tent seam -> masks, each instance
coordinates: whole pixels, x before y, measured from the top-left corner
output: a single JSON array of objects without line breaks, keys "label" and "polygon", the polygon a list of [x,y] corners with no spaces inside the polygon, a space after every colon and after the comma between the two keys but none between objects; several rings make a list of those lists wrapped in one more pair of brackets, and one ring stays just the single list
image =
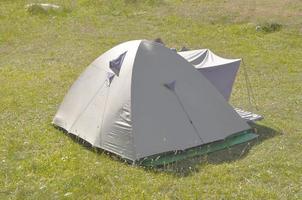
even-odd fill
[{"label": "tent seam", "polygon": [[82,115],[87,109],[96,96],[103,87],[106,81],[106,79],[101,85],[93,96],[89,101],[85,107],[80,113],[72,124],[69,130],[70,131],[74,126]]}]

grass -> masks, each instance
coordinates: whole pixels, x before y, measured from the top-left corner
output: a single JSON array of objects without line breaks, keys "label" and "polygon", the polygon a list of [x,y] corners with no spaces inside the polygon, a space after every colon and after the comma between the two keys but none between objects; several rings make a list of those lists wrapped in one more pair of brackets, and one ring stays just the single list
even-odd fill
[{"label": "grass", "polygon": [[[302,122],[302,65],[302,5],[300,0],[285,1],[281,0],[249,1],[230,0],[222,1],[214,0],[210,1],[152,0],[145,1],[125,0],[112,1],[108,0],[48,1],[63,6],[65,11],[61,13],[39,14],[29,14],[24,8],[26,4],[39,1],[0,0],[0,169],[0,199],[242,199],[302,199]],[[261,137],[258,141],[211,154],[206,157],[191,159],[176,164],[154,169],[146,169],[124,163],[113,155],[87,147],[76,141],[51,125],[51,120],[69,87],[89,63],[105,51],[115,45],[124,41],[141,38],[152,39],[160,37],[170,46],[179,48],[183,46],[191,48],[209,48],[221,56],[230,57],[242,57],[254,91],[259,113],[264,115],[265,120],[255,125]],[[245,86],[244,72],[242,66],[237,78],[232,98],[232,104],[244,108],[249,108]],[[257,24],[274,23],[282,24],[280,31],[269,33],[256,31]]]}]

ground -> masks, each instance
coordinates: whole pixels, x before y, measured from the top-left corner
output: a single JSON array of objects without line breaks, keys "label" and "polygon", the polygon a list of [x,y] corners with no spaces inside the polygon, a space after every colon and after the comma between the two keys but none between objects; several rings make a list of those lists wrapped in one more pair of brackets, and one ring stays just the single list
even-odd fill
[{"label": "ground", "polygon": [[[232,0],[173,0],[115,0],[84,0],[46,1],[61,5],[65,9],[60,13],[30,13],[25,10],[25,5],[36,1],[24,0],[0,0],[0,170],[0,199],[170,199],[302,199],[302,40],[302,2],[298,0],[250,0],[246,1]],[[152,169],[129,165],[116,157],[105,152],[91,148],[52,126],[51,121],[59,105],[70,86],[88,64],[104,52],[119,43],[134,39],[153,39],[160,36],[170,47],[209,48],[219,55],[229,58],[243,58],[244,63],[238,75],[230,103],[245,109],[251,109],[266,118],[255,126],[260,136],[258,140],[200,158],[191,159],[172,165]],[[246,73],[254,92],[251,107],[247,99],[246,80]],[[278,23],[282,26],[280,30],[256,30],[257,26],[263,27]]]}]

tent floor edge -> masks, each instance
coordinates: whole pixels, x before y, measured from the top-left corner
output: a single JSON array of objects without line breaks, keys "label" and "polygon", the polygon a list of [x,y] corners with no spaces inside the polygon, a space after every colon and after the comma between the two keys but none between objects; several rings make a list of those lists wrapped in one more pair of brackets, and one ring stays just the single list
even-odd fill
[{"label": "tent floor edge", "polygon": [[217,141],[199,146],[184,150],[185,151],[175,151],[158,154],[150,156],[143,158],[136,162],[139,165],[147,167],[153,167],[160,166],[172,163],[186,159],[204,155],[211,153],[231,147],[240,144],[256,139],[258,135],[254,133],[252,129],[248,129],[250,130],[243,131],[232,135],[223,140]]}]

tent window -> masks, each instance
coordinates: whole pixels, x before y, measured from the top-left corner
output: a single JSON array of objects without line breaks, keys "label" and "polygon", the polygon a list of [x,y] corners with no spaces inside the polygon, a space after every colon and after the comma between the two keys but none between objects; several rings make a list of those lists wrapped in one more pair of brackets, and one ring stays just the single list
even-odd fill
[{"label": "tent window", "polygon": [[127,52],[128,51],[126,51],[117,58],[113,60],[110,61],[109,66],[112,71],[118,76],[119,76],[120,70],[124,59]]},{"label": "tent window", "polygon": [[107,81],[107,86],[111,86],[110,85],[113,80],[115,76],[115,74],[111,72],[107,72],[107,76],[106,83]]}]

